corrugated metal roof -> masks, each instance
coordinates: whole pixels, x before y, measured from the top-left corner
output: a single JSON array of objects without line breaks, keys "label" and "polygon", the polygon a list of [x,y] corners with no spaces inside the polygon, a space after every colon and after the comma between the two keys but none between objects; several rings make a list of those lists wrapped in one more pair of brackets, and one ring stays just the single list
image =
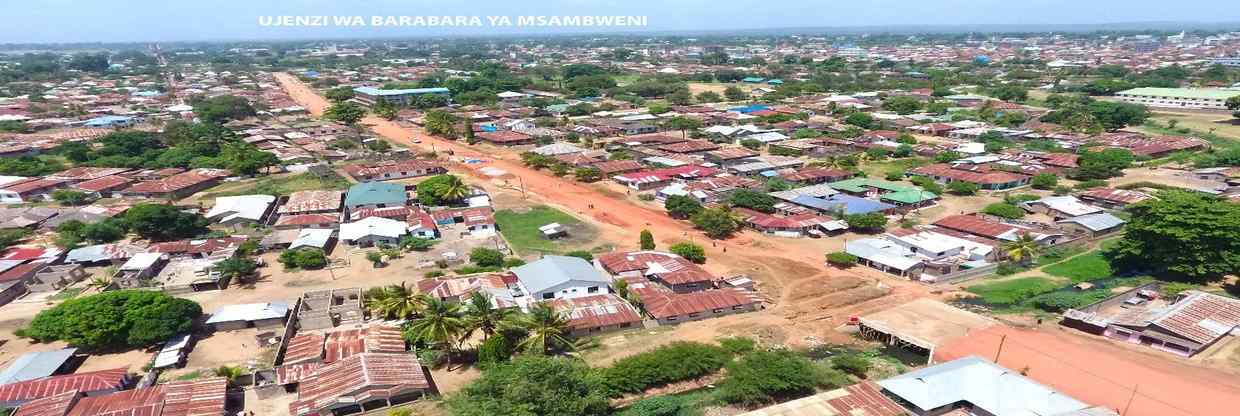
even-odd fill
[{"label": "corrugated metal roof", "polygon": [[1020,375],[1016,372],[994,364],[975,356],[971,356],[914,371],[878,382],[886,391],[923,410],[936,409],[950,404],[964,402],[995,416],[1023,416],[1056,415],[1088,408],[1089,405]]},{"label": "corrugated metal roof", "polygon": [[59,368],[76,352],[77,348],[66,348],[61,350],[25,353],[14,360],[0,373],[0,385],[23,381],[32,380],[52,375]]}]

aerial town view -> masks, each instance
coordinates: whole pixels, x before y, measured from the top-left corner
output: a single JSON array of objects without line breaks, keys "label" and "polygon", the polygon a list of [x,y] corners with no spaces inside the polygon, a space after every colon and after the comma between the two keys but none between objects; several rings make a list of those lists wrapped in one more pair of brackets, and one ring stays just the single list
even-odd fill
[{"label": "aerial town view", "polygon": [[548,1],[220,1],[189,5],[137,0],[128,3],[33,1],[1,5],[0,23],[0,416],[903,416],[1204,416],[1240,414],[1240,7],[1230,1],[880,0],[856,2]]}]

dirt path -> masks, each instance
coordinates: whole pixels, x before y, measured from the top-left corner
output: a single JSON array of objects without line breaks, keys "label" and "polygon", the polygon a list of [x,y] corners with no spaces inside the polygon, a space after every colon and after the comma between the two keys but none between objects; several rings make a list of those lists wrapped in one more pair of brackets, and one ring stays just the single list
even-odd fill
[{"label": "dirt path", "polygon": [[[454,163],[453,170],[465,172],[481,180],[513,187],[523,186],[530,198],[599,222],[603,237],[621,249],[632,248],[641,229],[650,229],[661,247],[692,239],[703,244],[710,260],[706,267],[713,272],[723,274],[748,274],[758,282],[760,290],[772,299],[773,306],[764,312],[710,320],[710,339],[731,324],[764,327],[805,326],[801,328],[779,328],[783,332],[799,329],[785,337],[790,341],[824,336],[823,319],[842,319],[859,304],[887,306],[896,300],[929,295],[929,288],[919,284],[875,275],[858,268],[849,271],[823,268],[822,261],[823,252],[813,244],[798,244],[798,240],[782,239],[746,232],[727,240],[711,242],[687,223],[670,218],[663,212],[634,204],[619,195],[611,195],[594,186],[579,183],[524,167],[515,152],[502,150],[484,152],[463,143],[433,136],[415,126],[405,126],[375,117],[367,117],[362,122],[380,136],[404,146],[425,151],[451,151],[455,160],[477,159],[481,163]],[[313,114],[320,116],[330,103],[314,90],[288,74],[274,75],[290,96]],[[864,293],[842,292],[856,294],[855,298],[840,299],[840,294],[828,289],[833,286],[856,287],[859,281],[876,282],[881,280],[888,288],[880,291],[868,290]],[[825,286],[822,295],[790,301],[794,292],[816,289]],[[705,336],[692,329],[700,325],[687,324],[680,326],[690,339]],[[489,176],[483,168],[508,172],[500,177]],[[902,295],[889,299],[888,292]]]}]

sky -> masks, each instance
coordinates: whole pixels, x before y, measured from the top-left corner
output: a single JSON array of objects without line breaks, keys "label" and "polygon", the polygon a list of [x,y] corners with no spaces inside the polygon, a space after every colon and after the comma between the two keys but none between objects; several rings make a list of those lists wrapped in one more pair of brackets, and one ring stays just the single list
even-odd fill
[{"label": "sky", "polygon": [[[647,27],[626,30],[657,31],[684,31],[810,27],[839,27],[917,25],[1039,24],[1085,24],[1141,22],[1240,22],[1240,7],[1235,7],[1236,0],[761,0],[0,0],[0,43],[152,42],[228,40],[473,35],[567,32],[571,29],[539,29],[497,26],[459,28],[427,27],[264,27],[259,24],[260,16],[365,16],[472,16],[519,16],[612,15],[647,16]],[[613,32],[627,29],[597,27],[575,31]]]}]

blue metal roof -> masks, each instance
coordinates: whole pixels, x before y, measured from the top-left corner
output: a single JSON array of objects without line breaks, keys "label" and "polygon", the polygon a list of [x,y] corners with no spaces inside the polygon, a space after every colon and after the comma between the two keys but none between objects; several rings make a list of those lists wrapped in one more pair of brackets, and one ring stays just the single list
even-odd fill
[{"label": "blue metal roof", "polygon": [[78,350],[75,348],[68,348],[54,351],[36,352],[27,353],[15,359],[0,375],[0,385],[42,378],[53,374]]},{"label": "blue metal roof", "polygon": [[354,89],[355,92],[362,94],[374,96],[416,95],[421,94],[446,93],[450,93],[450,89],[441,87],[427,88],[401,89],[383,89],[372,87],[359,87]]},{"label": "blue metal roof", "polygon": [[790,202],[821,211],[838,211],[842,210],[845,215],[862,214],[883,211],[897,207],[893,205],[845,194],[834,194],[827,198],[819,198],[808,195],[799,195]]}]

